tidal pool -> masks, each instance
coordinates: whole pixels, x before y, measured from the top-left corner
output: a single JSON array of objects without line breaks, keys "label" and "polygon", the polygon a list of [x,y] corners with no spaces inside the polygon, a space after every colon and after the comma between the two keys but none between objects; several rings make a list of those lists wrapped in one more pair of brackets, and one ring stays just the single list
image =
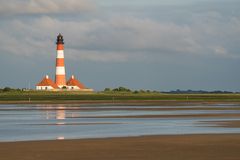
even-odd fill
[{"label": "tidal pool", "polygon": [[[240,133],[240,128],[230,128],[218,127],[205,123],[198,123],[200,122],[238,120],[240,120],[240,118],[213,118],[215,117],[200,118],[194,117],[194,115],[207,114],[233,114],[240,113],[239,106],[233,106],[237,110],[232,109],[232,105],[200,106],[120,106],[83,106],[75,104],[37,105],[20,105],[0,105],[0,141],[17,141],[40,140],[69,139],[95,138],[116,137],[138,136],[147,135],[164,135],[187,134],[203,134],[236,133]],[[140,115],[193,115],[192,118],[183,117],[179,118],[170,117],[162,118],[118,118],[118,116],[138,116]],[[220,106],[221,108],[225,107],[225,110],[191,110],[191,108],[201,107],[202,108],[214,107],[218,108]],[[171,110],[144,110],[144,109],[155,108],[171,108]],[[183,110],[172,110],[172,108],[182,108]],[[141,108],[141,110],[130,110],[134,108]],[[111,118],[103,118],[106,116],[111,116]],[[230,111],[227,107],[231,107]],[[117,110],[113,109],[120,108]]]}]

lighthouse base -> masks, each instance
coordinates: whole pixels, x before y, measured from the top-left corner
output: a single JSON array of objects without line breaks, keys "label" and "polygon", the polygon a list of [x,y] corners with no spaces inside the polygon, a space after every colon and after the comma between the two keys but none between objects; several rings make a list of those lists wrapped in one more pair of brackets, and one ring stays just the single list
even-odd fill
[{"label": "lighthouse base", "polygon": [[75,91],[88,92],[92,92],[95,90],[87,88],[79,81],[72,75],[70,79],[68,80],[66,85],[59,85],[59,86],[50,79],[48,75],[46,75],[36,86],[36,90],[45,91]]},{"label": "lighthouse base", "polygon": [[87,92],[94,92],[94,89],[78,89],[74,88],[73,90],[73,88],[61,89],[55,89],[50,86],[45,86],[39,87],[41,86],[36,86],[36,90],[39,91],[72,91]]}]

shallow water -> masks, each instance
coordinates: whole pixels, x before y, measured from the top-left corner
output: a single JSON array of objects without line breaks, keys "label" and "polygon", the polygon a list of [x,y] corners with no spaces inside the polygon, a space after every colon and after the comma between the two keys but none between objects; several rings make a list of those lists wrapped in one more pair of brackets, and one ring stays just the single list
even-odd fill
[{"label": "shallow water", "polygon": [[[189,108],[199,107],[203,108],[206,107],[226,107],[224,108],[232,107],[232,105],[200,106],[125,106],[85,106],[65,104],[63,105],[0,105],[0,141],[15,141],[38,140],[69,139],[92,138],[117,137],[151,135],[162,135],[185,134],[219,133],[240,133],[240,128],[233,128],[215,127],[206,123],[198,123],[204,121],[215,121],[240,120],[236,118],[157,118],[104,118],[104,116],[127,116],[150,115],[194,115],[199,114],[240,113],[240,110],[189,110]],[[174,110],[160,111],[128,110],[134,108],[180,108],[188,108],[188,110]],[[119,110],[110,110],[115,108],[122,108]],[[108,110],[101,110],[101,108],[108,108]],[[240,106],[233,106],[237,108]]]}]

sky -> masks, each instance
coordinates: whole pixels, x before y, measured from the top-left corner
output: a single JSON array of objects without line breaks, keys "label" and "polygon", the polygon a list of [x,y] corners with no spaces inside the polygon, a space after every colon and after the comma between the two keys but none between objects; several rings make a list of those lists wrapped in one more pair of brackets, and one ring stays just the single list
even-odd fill
[{"label": "sky", "polygon": [[24,88],[29,86],[34,87],[47,74],[54,80],[56,51],[56,37],[60,32],[64,36],[65,44],[65,54],[66,72],[68,79],[72,74],[88,87],[97,90],[101,90],[107,87],[114,88],[124,86],[133,89],[146,89],[162,91],[166,91],[179,89],[206,90],[210,91],[217,90],[240,91],[240,0],[234,0],[123,0],[119,1],[109,0],[0,0],[0,88],[7,86],[18,88]]}]

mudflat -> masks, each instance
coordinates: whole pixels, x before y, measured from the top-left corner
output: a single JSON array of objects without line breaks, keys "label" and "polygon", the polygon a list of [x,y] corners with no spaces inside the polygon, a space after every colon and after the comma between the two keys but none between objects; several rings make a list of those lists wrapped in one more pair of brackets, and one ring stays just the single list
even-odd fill
[{"label": "mudflat", "polygon": [[178,106],[201,105],[205,105],[224,104],[231,104],[240,105],[240,100],[235,100],[237,101],[231,100],[231,101],[227,99],[222,99],[220,100],[173,100],[113,100],[115,101],[111,100],[42,100],[40,101],[36,100],[32,101],[16,100],[12,100],[4,101],[0,100],[0,104],[79,104],[83,105],[87,104],[98,105],[115,105],[117,106],[130,105],[136,106],[134,105],[144,106],[155,105]]},{"label": "mudflat", "polygon": [[234,128],[240,128],[240,121],[238,120],[230,120],[226,121],[206,121],[202,123],[205,124],[203,123],[208,124],[218,125],[215,127],[219,127]]},{"label": "mudflat", "polygon": [[240,134],[218,134],[216,135],[191,135],[157,136],[131,137],[123,138],[90,139],[79,140],[45,141],[19,142],[4,142],[0,143],[0,159],[3,160],[61,160],[130,160],[161,160],[159,159],[168,160],[239,160],[240,156]]}]

